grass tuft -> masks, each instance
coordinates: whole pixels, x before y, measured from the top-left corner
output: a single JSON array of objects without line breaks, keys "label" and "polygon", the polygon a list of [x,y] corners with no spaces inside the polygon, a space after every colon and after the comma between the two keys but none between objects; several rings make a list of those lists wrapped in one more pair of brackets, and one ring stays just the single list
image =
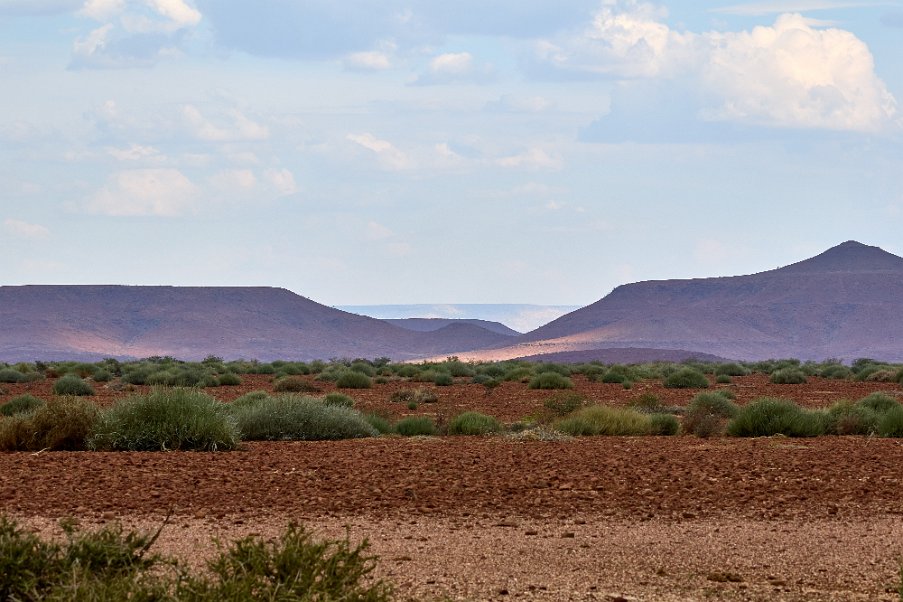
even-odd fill
[{"label": "grass tuft", "polygon": [[82,450],[86,448],[86,440],[98,419],[99,409],[92,402],[73,397],[65,397],[48,401],[29,413],[17,414],[0,421],[0,450],[13,451],[66,450]]},{"label": "grass tuft", "polygon": [[236,422],[242,438],[246,440],[336,440],[377,436],[378,432],[358,411],[338,405],[329,405],[318,399],[291,395],[282,395],[274,397],[269,397],[235,407],[231,407],[230,411]]},{"label": "grass tuft", "polygon": [[44,404],[44,401],[29,394],[25,394],[13,398],[4,404],[0,406],[0,415],[5,416],[12,416],[18,414],[28,413],[33,411]]},{"label": "grass tuft", "polygon": [[409,416],[398,421],[395,426],[395,430],[399,435],[406,436],[431,436],[437,434],[437,428],[435,423],[431,418],[423,416]]},{"label": "grass tuft", "polygon": [[777,398],[760,398],[742,408],[728,426],[728,434],[738,437],[784,435],[792,437],[812,437],[825,434],[828,421],[827,414],[823,412],[806,410],[791,401]]},{"label": "grass tuft", "polygon": [[572,380],[556,371],[546,371],[537,375],[530,380],[528,385],[530,389],[541,389],[545,390],[552,389],[570,389],[574,386]]},{"label": "grass tuft", "polygon": [[558,430],[573,436],[587,436],[606,435],[617,436],[648,435],[651,431],[651,417],[631,409],[617,408],[596,405],[580,409],[558,421],[555,425]]},{"label": "grass tuft", "polygon": [[686,367],[675,371],[666,377],[663,384],[667,388],[677,388],[681,389],[688,388],[708,388],[709,382],[705,375],[701,372],[692,368]]},{"label": "grass tuft", "polygon": [[55,382],[53,386],[53,390],[54,394],[62,396],[93,396],[95,392],[92,386],[81,378],[73,374],[67,374]]},{"label": "grass tuft", "polygon": [[498,432],[502,430],[502,426],[496,418],[476,412],[465,412],[451,419],[448,425],[448,434],[453,435],[484,435]]}]

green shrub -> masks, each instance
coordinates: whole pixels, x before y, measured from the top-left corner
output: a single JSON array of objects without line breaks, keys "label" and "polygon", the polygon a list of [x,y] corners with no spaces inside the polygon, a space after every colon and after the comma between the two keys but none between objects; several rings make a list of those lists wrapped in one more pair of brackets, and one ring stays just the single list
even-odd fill
[{"label": "green shrub", "polygon": [[732,380],[730,376],[725,374],[721,374],[716,376],[716,383],[721,384],[729,384],[733,381]]},{"label": "green shrub", "polygon": [[261,390],[256,390],[244,394],[234,400],[231,404],[232,408],[242,407],[246,406],[253,405],[262,400],[270,397],[268,392]]},{"label": "green shrub", "polygon": [[157,389],[146,395],[137,395],[121,400],[103,412],[88,442],[90,448],[101,450],[155,451],[182,450],[214,451],[235,449],[239,443],[239,431],[226,406],[202,392],[192,389]]},{"label": "green shrub", "polygon": [[547,371],[539,374],[530,380],[529,385],[529,389],[541,389],[545,390],[554,389],[569,389],[573,388],[573,383],[570,378],[564,376],[557,372]]},{"label": "green shrub", "polygon": [[104,382],[109,382],[112,378],[112,374],[108,371],[104,369],[99,369],[92,374],[92,380],[99,383]]},{"label": "green shrub", "polygon": [[827,416],[826,433],[840,435],[869,435],[877,432],[879,414],[865,405],[857,404],[847,401],[839,401],[828,409]]},{"label": "green shrub", "polygon": [[220,386],[238,386],[242,384],[242,381],[240,377],[234,373],[230,372],[225,372],[218,377],[218,381]]},{"label": "green shrub", "polygon": [[322,391],[320,389],[303,378],[299,376],[288,376],[277,380],[273,387],[275,392],[290,393],[316,393]]},{"label": "green shrub", "polygon": [[892,409],[901,405],[896,398],[887,393],[879,392],[874,392],[860,399],[857,403],[857,405],[871,410],[877,414],[883,414]]},{"label": "green shrub", "polygon": [[577,393],[562,393],[553,396],[544,401],[544,407],[552,412],[552,414],[559,417],[567,415],[586,405],[586,397]]},{"label": "green shrub", "polygon": [[534,373],[532,369],[525,367],[514,367],[505,373],[503,380],[510,382],[527,382],[532,377]]},{"label": "green shrub", "polygon": [[903,438],[903,405],[898,404],[897,406],[889,410],[879,418],[878,427],[878,434],[883,437],[899,438]]},{"label": "green shrub", "polygon": [[336,386],[340,388],[361,389],[371,388],[372,384],[370,377],[363,373],[352,371],[343,371],[338,377],[335,382]]},{"label": "green shrub", "polygon": [[411,411],[413,411],[417,409],[419,404],[415,401],[409,401],[407,404],[407,409]]},{"label": "green shrub", "polygon": [[770,375],[770,382],[776,384],[803,384],[807,382],[806,376],[804,372],[797,368],[785,368],[776,371]]},{"label": "green shrub", "polygon": [[325,395],[323,399],[323,403],[328,406],[337,406],[351,408],[354,406],[354,399],[347,395],[337,392],[332,392]]},{"label": "green shrub", "polygon": [[0,406],[0,415],[5,416],[12,416],[18,414],[29,413],[45,403],[41,400],[31,395],[25,394],[13,398],[4,404]]},{"label": "green shrub", "polygon": [[387,434],[394,432],[392,426],[387,418],[375,413],[371,413],[364,415],[364,418],[380,435]]},{"label": "green shrub", "polygon": [[451,435],[482,435],[499,432],[503,427],[496,418],[476,412],[465,412],[451,419],[448,425],[448,433]]},{"label": "green shrub", "polygon": [[86,446],[86,440],[97,422],[99,413],[97,406],[89,401],[71,397],[50,400],[36,408],[33,412],[13,415],[0,421],[0,450],[14,451],[61,450],[83,450]]},{"label": "green shrub", "polygon": [[451,374],[444,372],[438,372],[433,380],[433,383],[438,386],[450,386],[454,384],[454,380]]},{"label": "green shrub", "polygon": [[649,416],[649,434],[653,435],[668,436],[676,435],[679,431],[680,425],[676,417],[671,414],[653,414]]},{"label": "green shrub", "polygon": [[745,376],[749,374],[749,371],[743,366],[734,362],[726,363],[716,365],[713,372],[715,376]]},{"label": "green shrub", "polygon": [[606,372],[601,378],[601,382],[606,383],[616,384],[620,384],[630,381],[629,377],[623,373],[612,369]]},{"label": "green shrub", "polygon": [[357,372],[365,375],[369,377],[373,377],[376,376],[376,371],[374,367],[368,363],[364,361],[354,361],[349,367],[351,371]]},{"label": "green shrub", "polygon": [[828,420],[825,413],[805,410],[791,401],[777,398],[760,398],[742,408],[728,426],[728,433],[732,436],[770,436],[779,434],[794,437],[811,437],[825,434]]},{"label": "green shrub", "polygon": [[335,440],[376,436],[378,432],[370,425],[360,413],[350,408],[336,405],[326,405],[320,399],[290,395],[281,395],[260,400],[255,403],[231,409],[242,438],[246,440]]},{"label": "green shrub", "polygon": [[818,373],[822,378],[837,379],[846,379],[851,378],[853,374],[851,369],[840,364],[831,364],[821,368]]},{"label": "green shrub", "polygon": [[77,376],[73,375],[65,375],[54,383],[53,388],[54,394],[62,396],[91,396],[95,394],[93,387],[88,383]]},{"label": "green shrub", "polygon": [[631,409],[617,408],[596,405],[583,408],[558,421],[555,426],[560,431],[573,436],[612,435],[616,436],[645,435],[650,433],[651,421],[649,416]]},{"label": "green shrub", "polygon": [[0,369],[0,383],[5,383],[12,384],[24,382],[26,381],[26,376],[18,370],[10,368]]},{"label": "green shrub", "polygon": [[405,403],[434,403],[438,401],[438,395],[430,390],[422,388],[416,389],[403,389],[393,392],[390,398],[390,402]]},{"label": "green shrub", "polygon": [[706,388],[710,385],[705,375],[701,372],[692,368],[686,367],[678,370],[672,373],[666,377],[663,383],[666,388]]},{"label": "green shrub", "polygon": [[435,423],[431,418],[423,416],[409,416],[398,421],[395,426],[395,431],[402,436],[431,436],[436,434],[437,430]]}]

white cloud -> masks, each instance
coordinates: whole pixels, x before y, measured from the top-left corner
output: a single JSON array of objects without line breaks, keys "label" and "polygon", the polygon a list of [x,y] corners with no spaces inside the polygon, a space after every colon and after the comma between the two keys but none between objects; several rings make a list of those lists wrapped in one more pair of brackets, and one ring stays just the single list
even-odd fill
[{"label": "white cloud", "polygon": [[889,2],[864,2],[813,0],[774,0],[770,1],[747,3],[712,9],[709,12],[742,16],[759,16],[773,14],[798,13],[813,11],[848,8],[858,8],[885,5]]},{"label": "white cloud", "polygon": [[264,178],[279,196],[288,196],[296,193],[299,189],[293,174],[290,170],[284,168],[282,169],[269,169],[264,172]]},{"label": "white cloud", "polygon": [[690,82],[686,87],[698,95],[697,117],[712,121],[721,120],[776,127],[809,128],[856,131],[877,131],[896,122],[896,102],[876,73],[874,60],[868,46],[852,33],[836,28],[818,28],[814,22],[798,14],[782,14],[772,26],[759,26],[750,31],[694,33],[678,33],[663,22],[666,13],[650,4],[633,1],[610,2],[597,12],[590,27],[563,41],[541,43],[536,52],[540,61],[556,69],[625,79],[638,78]]},{"label": "white cloud", "polygon": [[414,164],[407,155],[398,149],[390,142],[376,138],[372,133],[364,133],[362,134],[347,134],[346,139],[376,154],[380,162],[384,167],[395,170],[401,170],[411,168]]},{"label": "white cloud", "polygon": [[377,51],[369,51],[367,52],[357,52],[346,55],[343,62],[346,69],[353,71],[382,71],[392,68],[391,59],[386,53]]},{"label": "white cloud", "polygon": [[125,0],[87,0],[79,13],[80,14],[98,21],[106,21],[122,12],[125,7]]},{"label": "white cloud", "polygon": [[176,28],[194,27],[201,21],[202,17],[201,13],[187,4],[182,0],[146,0],[147,4],[149,5],[161,15],[169,19]]},{"label": "white cloud", "polygon": [[430,60],[427,71],[418,76],[414,83],[420,85],[427,85],[457,83],[485,83],[494,79],[494,72],[492,66],[488,64],[478,65],[470,52],[459,52],[457,53],[446,53],[436,56]]},{"label": "white cloud", "polygon": [[182,215],[192,210],[199,190],[186,176],[176,169],[139,169],[118,172],[109,178],[106,186],[97,193],[86,205],[89,212],[113,216],[157,216],[170,217]]},{"label": "white cloud", "polygon": [[518,154],[500,158],[496,162],[499,166],[511,168],[517,168],[524,167],[531,168],[560,169],[563,165],[562,160],[549,154],[544,150],[538,147],[532,147]]},{"label": "white cloud", "polygon": [[11,234],[20,238],[33,239],[47,239],[50,235],[50,231],[44,226],[10,218],[6,218],[3,223],[4,229]]},{"label": "white cloud", "polygon": [[158,149],[151,146],[145,146],[137,144],[132,144],[126,148],[108,148],[107,151],[112,157],[120,161],[136,161],[148,159],[161,159],[163,158]]},{"label": "white cloud", "polygon": [[191,133],[197,138],[202,140],[219,142],[228,141],[253,140],[263,140],[268,139],[270,135],[269,128],[252,120],[236,109],[226,110],[223,121],[229,122],[216,124],[208,119],[194,105],[185,105],[182,109],[182,115],[185,123]]}]

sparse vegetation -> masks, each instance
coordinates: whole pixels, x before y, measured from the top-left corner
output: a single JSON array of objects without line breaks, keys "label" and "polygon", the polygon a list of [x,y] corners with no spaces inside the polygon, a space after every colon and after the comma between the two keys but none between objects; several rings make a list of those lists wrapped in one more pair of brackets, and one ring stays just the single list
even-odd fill
[{"label": "sparse vegetation", "polygon": [[770,382],[777,384],[803,384],[807,382],[806,375],[801,369],[795,368],[785,368],[773,372],[770,377]]},{"label": "sparse vegetation", "polygon": [[45,403],[41,400],[31,395],[25,394],[13,398],[0,406],[0,416],[10,416],[32,412]]},{"label": "sparse vegetation", "polygon": [[340,388],[361,389],[366,389],[372,386],[371,378],[366,374],[357,371],[349,370],[341,373],[335,381],[336,386]]},{"label": "sparse vegetation", "polygon": [[559,420],[555,425],[557,429],[569,435],[577,436],[616,435],[624,436],[629,435],[647,435],[651,433],[652,423],[650,416],[631,409],[609,407],[598,405],[594,405],[579,410]]},{"label": "sparse vegetation", "polygon": [[498,432],[502,430],[502,426],[496,418],[476,412],[465,412],[453,418],[448,425],[448,434],[453,435],[483,435]]},{"label": "sparse vegetation", "polygon": [[688,404],[683,423],[684,431],[703,438],[713,436],[723,435],[725,431],[728,421],[736,416],[739,409],[722,391],[701,393],[695,396]]},{"label": "sparse vegetation", "polygon": [[438,395],[430,390],[421,387],[416,389],[401,389],[391,394],[390,401],[400,403],[413,403],[417,404],[424,403],[434,403],[438,401]]},{"label": "sparse vegetation", "polygon": [[274,392],[285,393],[316,393],[321,391],[320,389],[303,378],[299,376],[287,376],[277,380],[274,385]]}]

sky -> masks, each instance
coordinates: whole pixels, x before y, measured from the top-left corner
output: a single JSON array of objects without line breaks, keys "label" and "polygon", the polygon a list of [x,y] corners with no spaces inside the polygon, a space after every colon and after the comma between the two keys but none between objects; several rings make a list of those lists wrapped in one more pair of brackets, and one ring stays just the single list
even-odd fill
[{"label": "sky", "polygon": [[628,281],[753,273],[792,263],[851,239],[903,254],[903,1],[528,0],[254,0],[0,0],[0,247],[2,284],[276,285],[329,305],[469,303],[589,304]]}]

